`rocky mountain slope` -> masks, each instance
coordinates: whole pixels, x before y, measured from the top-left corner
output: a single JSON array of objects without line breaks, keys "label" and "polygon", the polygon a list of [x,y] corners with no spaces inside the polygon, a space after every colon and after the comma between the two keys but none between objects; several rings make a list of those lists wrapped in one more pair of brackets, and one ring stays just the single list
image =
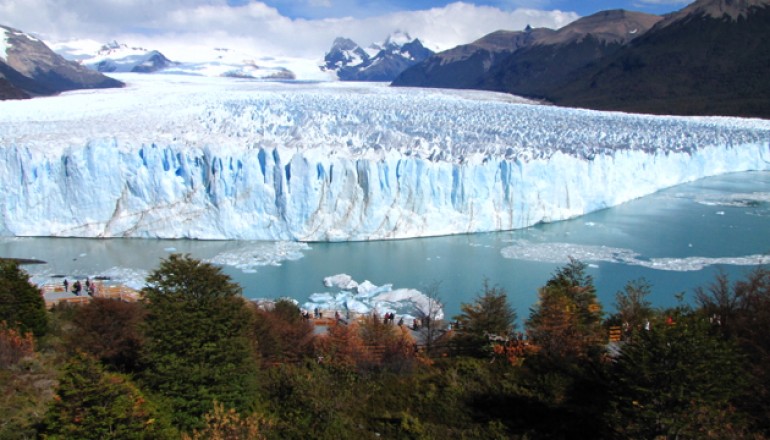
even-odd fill
[{"label": "rocky mountain slope", "polygon": [[392,85],[403,86],[458,88],[480,88],[492,66],[524,47],[530,46],[556,32],[546,28],[532,29],[528,27],[525,31],[499,31],[489,34],[470,44],[464,45],[436,54],[408,69],[395,78]]},{"label": "rocky mountain slope", "polygon": [[439,54],[404,72],[393,85],[488,89],[541,99],[561,105],[600,109],[662,114],[703,115],[725,115],[770,117],[770,81],[766,78],[770,63],[770,0],[697,0],[681,10],[663,17],[619,10],[601,12],[574,22],[554,32],[546,33],[523,44],[516,39],[498,48],[494,58],[476,43]]},{"label": "rocky mountain slope", "polygon": [[50,95],[69,90],[89,88],[98,88],[121,87],[123,83],[103,75],[74,62],[68,61],[55,53],[40,40],[16,29],[0,25],[0,75],[5,81],[0,81],[0,98],[5,99],[11,99],[29,96]]},{"label": "rocky mountain slope", "polygon": [[667,17],[647,33],[606,59],[571,83],[551,92],[547,98],[560,105],[661,114],[754,116],[770,118],[770,81],[767,76],[770,68],[770,0],[698,0],[682,10]]},{"label": "rocky mountain slope", "polygon": [[397,86],[413,86],[486,89],[504,91],[525,96],[541,98],[550,90],[567,82],[583,67],[615,51],[620,47],[650,29],[661,17],[635,12],[615,10],[601,12],[578,20],[558,30],[528,28],[518,32],[499,31],[488,35],[473,43],[445,51],[406,71],[392,83]]},{"label": "rocky mountain slope", "polygon": [[663,17],[643,13],[620,10],[611,10],[601,12],[580,19],[538,40],[528,47],[524,47],[492,66],[482,82],[480,88],[503,91],[535,98],[549,98],[552,90],[563,86],[580,77],[588,66],[611,55],[636,38],[645,33]]}]

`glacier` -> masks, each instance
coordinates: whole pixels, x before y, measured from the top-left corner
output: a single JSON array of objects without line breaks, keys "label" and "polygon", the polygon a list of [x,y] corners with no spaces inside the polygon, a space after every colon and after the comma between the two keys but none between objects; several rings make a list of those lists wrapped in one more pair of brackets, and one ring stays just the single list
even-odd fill
[{"label": "glacier", "polygon": [[770,169],[770,120],[716,117],[664,117],[550,107],[508,95],[476,91],[396,89],[379,84],[268,82],[166,75],[114,74],[128,85],[125,89],[73,91],[58,96],[0,103],[0,182],[0,236],[118,237],[314,241],[378,240],[508,230],[571,218],[641,197],[671,186],[722,173]]}]

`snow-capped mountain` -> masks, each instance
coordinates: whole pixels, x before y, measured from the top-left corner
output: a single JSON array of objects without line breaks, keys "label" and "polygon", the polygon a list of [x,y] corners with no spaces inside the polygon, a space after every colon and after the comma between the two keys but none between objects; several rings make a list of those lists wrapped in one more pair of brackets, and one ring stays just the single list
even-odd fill
[{"label": "snow-capped mountain", "polygon": [[165,69],[177,64],[168,59],[160,52],[156,50],[150,50],[139,47],[129,47],[128,45],[113,41],[102,46],[94,58],[80,60],[82,63],[88,67],[98,71],[108,73],[123,72],[150,73]]},{"label": "snow-capped mountain", "polygon": [[404,89],[369,83],[282,83],[167,75],[118,74],[130,87],[62,95],[44,100],[5,102],[0,117],[0,187],[0,234],[15,236],[142,237],[319,241],[388,239],[513,229],[570,218],[628,201],[680,183],[726,172],[770,169],[770,121],[754,119],[661,117],[589,111],[529,104],[507,94],[439,89]]},{"label": "snow-capped mountain", "polygon": [[169,60],[164,54],[157,50],[151,50],[114,41],[103,45],[95,45],[91,40],[76,40],[74,41],[51,43],[55,50],[67,59],[74,60],[94,70],[113,73],[166,73],[216,77],[220,76],[259,79],[271,79],[286,80],[295,79],[296,75],[289,69],[281,65],[281,61],[267,57],[263,57],[237,50],[223,47],[213,47],[205,49],[196,49],[191,57],[173,61]]},{"label": "snow-capped mountain", "polygon": [[76,63],[68,61],[55,53],[42,41],[17,29],[0,25],[0,99],[14,99],[40,95],[52,95],[63,91],[87,88],[98,88],[121,87],[122,83],[92,71]]},{"label": "snow-capped mountain", "polygon": [[281,80],[292,80],[297,77],[292,71],[281,65],[271,58],[260,57],[237,50],[221,47],[211,48],[208,53],[197,53],[198,61],[184,61],[166,69],[163,73],[176,73],[190,75],[230,77],[258,79]]},{"label": "snow-capped mountain", "polygon": [[398,32],[389,36],[383,43],[370,45],[366,50],[350,39],[344,38],[336,38],[331,48],[324,58],[324,64],[320,67],[322,71],[334,72],[339,79],[345,81],[391,81],[398,76],[401,72],[433,55],[433,51],[423,46],[419,39],[414,39],[405,33]]}]

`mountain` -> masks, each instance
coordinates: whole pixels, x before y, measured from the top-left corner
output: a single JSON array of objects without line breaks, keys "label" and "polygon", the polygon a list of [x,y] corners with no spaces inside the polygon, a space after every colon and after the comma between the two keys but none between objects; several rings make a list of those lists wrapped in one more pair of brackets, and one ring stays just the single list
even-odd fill
[{"label": "mountain", "polygon": [[252,54],[233,49],[222,47],[216,47],[198,54],[199,60],[180,62],[166,69],[163,73],[170,73],[217,77],[229,77],[264,80],[292,80],[296,79],[295,73],[272,58],[267,57],[259,58]]},{"label": "mountain", "polygon": [[501,60],[506,58],[523,47],[531,45],[556,31],[545,28],[532,29],[528,27],[525,31],[499,31],[489,34],[474,42],[466,45],[462,45],[433,55],[424,61],[415,65],[401,73],[392,83],[395,86],[433,87],[452,88],[480,88],[491,67]]},{"label": "mountain", "polygon": [[391,81],[403,71],[433,55],[433,51],[423,46],[419,39],[413,39],[407,34],[398,32],[388,37],[384,43],[371,45],[368,49],[364,49],[350,39],[344,38],[336,38],[331,48],[324,58],[324,64],[320,67],[322,71],[335,72],[339,79],[345,81]]},{"label": "mountain", "polygon": [[663,18],[659,16],[622,10],[611,10],[600,12],[580,19],[554,32],[544,36],[528,46],[520,49],[491,67],[488,73],[480,83],[479,88],[502,91],[524,96],[538,98],[549,98],[553,90],[580,78],[584,71],[594,63],[613,54],[633,40],[644,34]]},{"label": "mountain", "polygon": [[535,29],[529,28],[519,32],[501,31],[490,34],[471,44],[457,47],[438,54],[404,72],[392,83],[396,86],[412,86],[484,89],[502,91],[529,97],[542,98],[549,91],[570,81],[582,68],[614,52],[652,27],[661,17],[647,14],[617,10],[598,13],[575,21],[555,31],[543,28]]},{"label": "mountain", "polygon": [[152,73],[178,64],[171,61],[160,52],[156,50],[149,50],[139,47],[133,47],[113,41],[101,47],[95,56],[90,59],[84,59],[80,62],[88,67],[101,72],[121,72]]},{"label": "mountain", "polygon": [[327,241],[387,239],[506,230],[570,218],[616,205],[680,183],[727,172],[770,169],[767,157],[770,122],[729,118],[681,118],[584,111],[543,105],[518,105],[516,98],[495,93],[461,93],[440,89],[416,92],[410,89],[346,83],[320,88],[317,83],[297,83],[288,88],[248,81],[223,81],[167,75],[134,75],[131,88],[87,97],[75,93],[31,102],[5,102],[0,113],[0,138],[3,144],[0,172],[0,235]]},{"label": "mountain", "polygon": [[680,11],[670,15],[645,34],[600,63],[577,80],[549,94],[548,98],[556,104],[601,109],[664,114],[753,116],[770,118],[770,81],[767,77],[770,63],[770,0],[698,0]]},{"label": "mountain", "polygon": [[193,51],[186,51],[188,58],[182,61],[171,61],[161,52],[114,41],[107,44],[96,43],[92,40],[71,40],[50,43],[55,51],[66,58],[75,61],[94,70],[106,72],[164,73],[219,77],[232,77],[254,79],[289,80],[297,78],[294,72],[281,64],[286,60],[277,60],[270,57],[261,57],[238,50],[222,47],[197,48]]},{"label": "mountain", "polygon": [[13,28],[0,25],[0,77],[5,78],[0,84],[0,94],[5,99],[16,97],[43,95],[50,95],[69,90],[92,88],[99,88],[122,87],[123,83],[86,68],[74,62],[68,61],[55,53],[40,40]]}]

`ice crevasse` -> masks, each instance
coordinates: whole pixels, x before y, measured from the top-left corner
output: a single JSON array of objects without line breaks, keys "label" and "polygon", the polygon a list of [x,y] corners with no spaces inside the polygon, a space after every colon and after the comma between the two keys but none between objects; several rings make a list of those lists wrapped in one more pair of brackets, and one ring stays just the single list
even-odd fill
[{"label": "ice crevasse", "polygon": [[583,111],[522,103],[499,95],[467,92],[391,89],[378,86],[265,84],[227,81],[193,84],[171,78],[147,80],[128,76],[131,88],[77,93],[11,104],[0,116],[0,180],[2,184],[0,234],[16,236],[134,237],[322,241],[389,239],[515,229],[574,217],[631,200],[670,186],[726,172],[770,169],[770,121],[729,118],[674,118]]}]

